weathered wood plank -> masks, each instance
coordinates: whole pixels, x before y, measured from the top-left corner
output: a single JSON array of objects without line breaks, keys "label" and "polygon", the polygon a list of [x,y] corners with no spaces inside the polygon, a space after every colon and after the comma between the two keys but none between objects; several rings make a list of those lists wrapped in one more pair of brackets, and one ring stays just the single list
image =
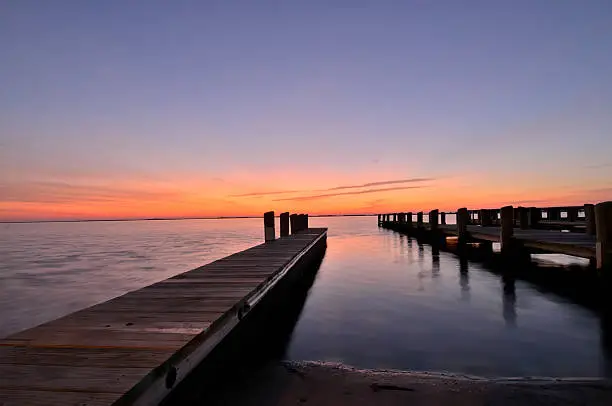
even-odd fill
[{"label": "weathered wood plank", "polygon": [[51,405],[74,406],[103,406],[111,404],[118,398],[117,394],[109,393],[81,392],[68,391],[58,392],[52,390],[48,391],[35,390],[30,388],[2,388],[1,392],[0,405],[5,406],[47,406]]}]

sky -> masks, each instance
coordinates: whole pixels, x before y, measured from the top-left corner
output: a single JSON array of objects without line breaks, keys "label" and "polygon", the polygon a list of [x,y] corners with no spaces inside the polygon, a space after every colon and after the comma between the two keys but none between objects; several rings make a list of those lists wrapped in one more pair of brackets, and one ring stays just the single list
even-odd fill
[{"label": "sky", "polygon": [[509,204],[536,206],[580,204],[612,200],[612,5],[609,0],[528,0],[284,1],[0,0],[0,221],[256,215],[269,210],[317,214],[362,213],[491,207]]}]

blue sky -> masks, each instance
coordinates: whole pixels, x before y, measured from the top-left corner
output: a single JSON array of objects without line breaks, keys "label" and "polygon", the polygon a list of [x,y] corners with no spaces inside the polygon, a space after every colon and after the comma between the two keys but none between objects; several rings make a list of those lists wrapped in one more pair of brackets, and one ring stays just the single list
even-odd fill
[{"label": "blue sky", "polygon": [[[231,200],[232,195],[262,190],[293,189],[291,179],[298,179],[305,190],[416,177],[444,179],[433,183],[430,194],[416,198],[412,190],[379,193],[385,207],[402,202],[435,203],[446,193],[457,197],[452,184],[477,189],[485,202],[501,180],[520,200],[541,192],[541,199],[570,199],[564,196],[583,193],[583,200],[610,198],[612,166],[612,3],[608,1],[535,0],[531,1],[218,1],[21,1],[0,1],[0,90],[0,186],[10,198],[0,199],[6,217],[45,216],[35,204],[36,197],[50,192],[48,184],[96,188],[134,193],[154,189],[172,190],[188,200],[217,208],[221,201],[231,202],[240,213],[259,209],[258,203]],[[347,211],[365,210],[369,203],[358,199],[337,201],[332,197],[317,204]],[[73,196],[55,215],[79,217]]]}]

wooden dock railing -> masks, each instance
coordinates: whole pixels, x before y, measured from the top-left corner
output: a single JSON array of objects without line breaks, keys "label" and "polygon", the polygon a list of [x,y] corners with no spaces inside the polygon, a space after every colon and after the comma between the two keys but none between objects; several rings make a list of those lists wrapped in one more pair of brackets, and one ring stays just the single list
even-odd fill
[{"label": "wooden dock railing", "polygon": [[[552,253],[562,253],[591,259],[597,269],[612,268],[612,202],[602,202],[594,205],[551,207],[540,208],[536,207],[520,207],[506,206],[501,208],[470,210],[466,208],[460,208],[455,212],[440,213],[437,209],[430,211],[428,223],[424,223],[424,212],[417,212],[415,220],[413,212],[378,214],[378,225],[383,226],[392,226],[406,231],[429,232],[440,232],[444,234],[457,236],[460,242],[466,242],[472,239],[501,243],[502,252],[508,252],[518,246],[529,247]],[[447,214],[454,214],[456,218],[456,225],[446,225]]]}]

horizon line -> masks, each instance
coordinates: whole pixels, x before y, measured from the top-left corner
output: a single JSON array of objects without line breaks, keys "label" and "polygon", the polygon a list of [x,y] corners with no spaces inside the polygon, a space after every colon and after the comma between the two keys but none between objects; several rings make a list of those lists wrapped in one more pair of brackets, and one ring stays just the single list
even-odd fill
[{"label": "horizon line", "polygon": [[[46,220],[26,220],[8,221],[0,220],[0,224],[21,224],[44,223],[67,223],[90,222],[116,222],[139,221],[168,221],[191,220],[198,220],[203,219],[212,220],[235,219],[246,219],[263,218],[263,215],[253,216],[219,216],[185,217],[177,217],[143,218],[123,219],[119,218],[113,219],[68,219]],[[358,213],[356,214],[327,214],[307,215],[312,218],[317,217],[340,217],[375,216],[378,214],[366,213]],[[279,215],[275,215],[275,219],[279,217]]]}]

